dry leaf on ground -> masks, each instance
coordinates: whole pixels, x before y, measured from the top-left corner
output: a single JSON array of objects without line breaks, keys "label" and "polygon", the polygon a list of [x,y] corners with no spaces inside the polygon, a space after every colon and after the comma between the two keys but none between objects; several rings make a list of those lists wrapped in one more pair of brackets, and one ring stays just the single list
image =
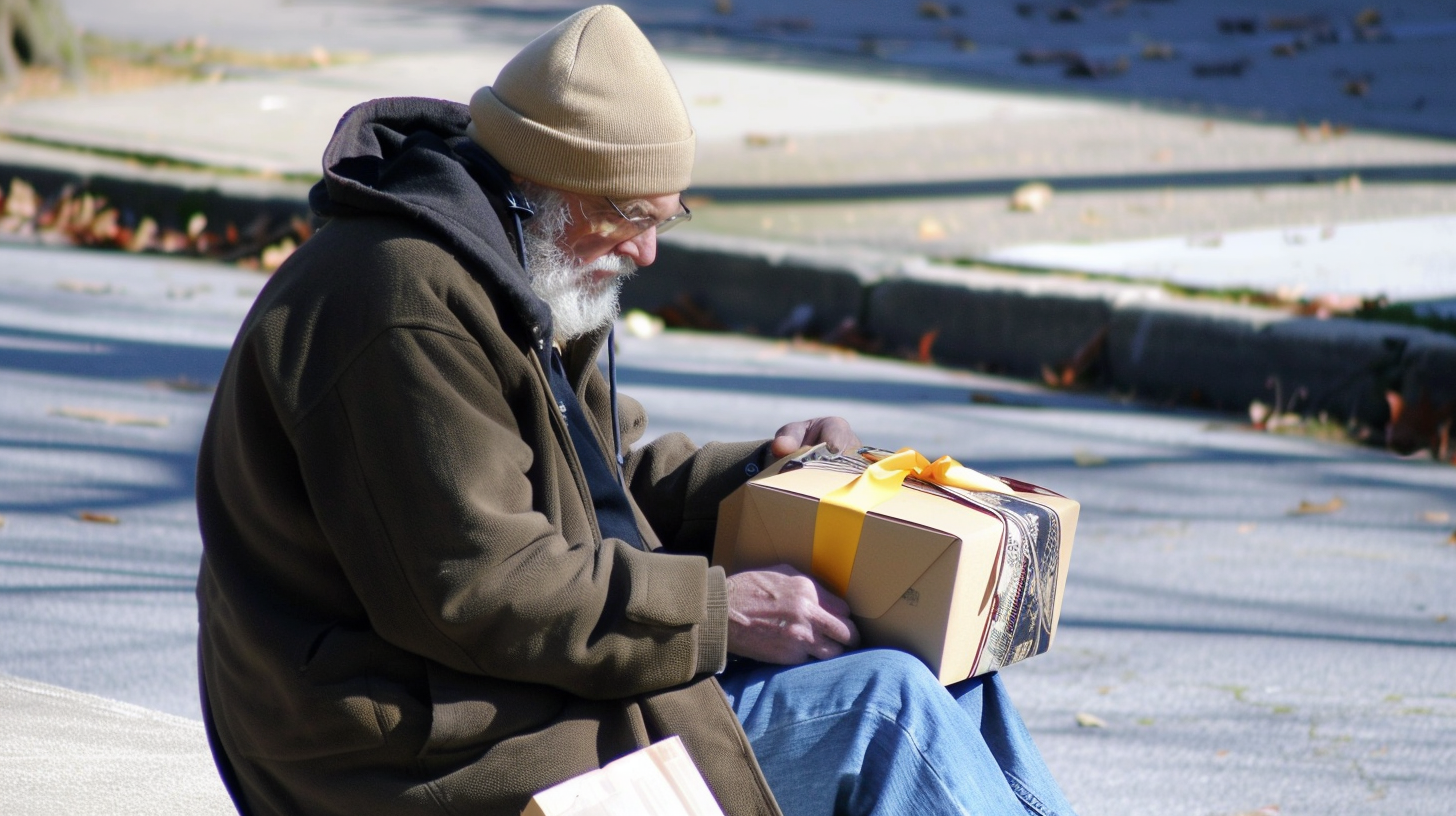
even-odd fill
[{"label": "dry leaf on ground", "polygon": [[1084,449],[1077,449],[1073,454],[1073,459],[1075,464],[1080,467],[1093,467],[1108,465],[1108,460],[1104,457]]},{"label": "dry leaf on ground", "polygon": [[634,309],[628,312],[623,319],[625,329],[628,335],[636,338],[649,339],[662,333],[665,328],[665,322],[660,318],[643,311]]},{"label": "dry leaf on ground", "polygon": [[1032,182],[1019,186],[1013,193],[1010,200],[1010,209],[1014,211],[1037,213],[1044,211],[1049,205],[1053,197],[1053,189],[1050,185],[1040,182]]},{"label": "dry leaf on ground", "polygon": [[1448,537],[1447,542],[1448,545],[1456,545],[1456,532],[1454,532]]},{"label": "dry leaf on ground", "polygon": [[120,520],[117,516],[109,514],[87,511],[83,511],[78,514],[78,518],[83,521],[95,523],[110,524],[119,524]]},{"label": "dry leaf on ground", "polygon": [[69,292],[95,295],[108,294],[112,292],[113,288],[109,283],[105,283],[71,280],[64,280],[57,283],[57,288]]},{"label": "dry leaf on ground", "polygon": [[1342,509],[1345,505],[1344,499],[1335,497],[1324,503],[1316,503],[1305,500],[1301,500],[1298,506],[1289,511],[1289,515],[1305,515],[1334,513]]},{"label": "dry leaf on ground", "polygon": [[1103,719],[1092,714],[1084,712],[1080,712],[1075,715],[1076,722],[1079,727],[1090,728],[1104,728],[1108,725]]},{"label": "dry leaf on ground", "polygon": [[1425,522],[1435,524],[1442,524],[1447,523],[1450,519],[1450,514],[1443,511],[1427,511],[1421,514],[1421,519]]},{"label": "dry leaf on ground", "polygon": [[1237,533],[1242,534],[1248,534],[1253,532],[1257,529],[1257,525],[1254,523],[1242,523],[1236,529]]},{"label": "dry leaf on ground", "polygon": [[1236,816],[1278,816],[1281,808],[1277,805],[1268,805],[1255,810],[1245,811],[1234,815]]},{"label": "dry leaf on ground", "polygon": [[50,410],[51,415],[86,421],[103,423],[109,425],[121,425],[151,427],[167,427],[171,421],[166,416],[145,416],[101,409],[93,409],[70,407],[62,407]]},{"label": "dry leaf on ground", "polygon": [[933,218],[925,218],[920,221],[917,231],[917,238],[921,241],[939,241],[944,240],[949,236],[946,227],[939,221]]},{"label": "dry leaf on ground", "polygon": [[929,364],[933,362],[932,353],[932,349],[939,332],[939,328],[927,330],[918,341],[916,358],[917,362]]},{"label": "dry leaf on ground", "polygon": [[194,380],[185,376],[180,376],[174,379],[166,380],[151,380],[148,384],[157,387],[185,393],[205,393],[214,391],[216,386]]},{"label": "dry leaf on ground", "polygon": [[2,515],[0,515],[0,528],[4,527],[6,523],[6,518]]},{"label": "dry leaf on ground", "polygon": [[8,195],[4,196],[4,207],[0,211],[1,215],[24,219],[32,219],[37,215],[39,198],[33,186],[17,177],[11,179]]}]

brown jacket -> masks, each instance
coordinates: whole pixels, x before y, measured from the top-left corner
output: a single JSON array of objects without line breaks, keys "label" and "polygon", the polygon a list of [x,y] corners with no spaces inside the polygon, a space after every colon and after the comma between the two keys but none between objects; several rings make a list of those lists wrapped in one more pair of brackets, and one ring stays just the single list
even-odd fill
[{"label": "brown jacket", "polygon": [[[221,760],[252,813],[518,814],[530,794],[664,736],[680,734],[729,814],[778,814],[741,728],[713,678],[727,655],[724,576],[699,555],[645,552],[600,534],[578,457],[603,453],[574,450],[537,354],[550,314],[526,290],[488,184],[461,157],[465,108],[427,100],[379,100],[350,112],[325,157],[326,179],[314,193],[315,209],[333,218],[268,283],[240,332],[217,391],[199,459],[198,504],[205,549],[199,582],[200,665]],[[671,433],[631,452],[626,469],[642,533],[651,548],[707,552],[718,503],[765,455],[761,443],[696,447]],[[595,363],[603,338],[600,333],[566,348],[567,371],[606,451],[611,441],[609,390]],[[621,398],[624,443],[638,441],[647,421],[639,403]]]}]

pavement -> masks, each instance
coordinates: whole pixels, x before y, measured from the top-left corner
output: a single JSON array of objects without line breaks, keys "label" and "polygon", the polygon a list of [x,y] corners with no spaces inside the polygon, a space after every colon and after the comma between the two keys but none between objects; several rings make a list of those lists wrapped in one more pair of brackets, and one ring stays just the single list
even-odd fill
[{"label": "pavement", "polygon": [[[805,342],[670,330],[651,338],[624,333],[619,362],[623,388],[647,405],[651,435],[680,430],[699,440],[753,438],[801,416],[843,414],[870,444],[914,447],[1050,487],[1083,502],[1059,633],[1052,651],[1005,670],[1010,690],[1053,771],[1082,815],[1445,814],[1456,777],[1456,635],[1450,587],[1456,576],[1456,469],[1356,446],[1251,430],[1237,418],[1052,390],[1020,380],[863,355]],[[263,280],[261,275],[188,261],[66,249],[0,247],[0,536],[0,672],[19,679],[0,680],[0,783],[9,813],[123,812],[137,800],[152,814],[226,812],[207,763],[196,698],[192,588],[200,549],[191,499],[196,445],[230,336]],[[99,806],[75,780],[84,778],[115,799]]]},{"label": "pavement", "polygon": [[[1255,68],[1282,75],[1211,85],[1151,76],[1169,66],[1139,62],[1124,77],[1088,84],[1018,63],[1029,38],[1053,47],[1071,26],[975,8],[978,49],[921,48],[893,30],[866,49],[842,3],[737,4],[733,15],[654,2],[635,6],[661,43],[701,136],[692,224],[626,296],[630,304],[655,309],[689,295],[724,325],[761,334],[828,333],[851,318],[892,356],[928,351],[947,370],[802,343],[679,332],[623,340],[622,381],[652,411],[654,433],[680,429],[699,439],[758,437],[785,421],[829,412],[849,416],[868,442],[949,453],[986,469],[1044,484],[1085,503],[1058,648],[1007,673],[1023,714],[1081,814],[1446,813],[1453,783],[1451,586],[1456,470],[1372,450],[1250,430],[1226,413],[1150,410],[1148,401],[1182,398],[1239,411],[1277,385],[1352,416],[1379,419],[1387,389],[1429,399],[1456,387],[1456,340],[1433,332],[1183,298],[1160,284],[1438,302],[1456,296],[1450,221],[1456,211],[1456,149],[1443,84],[1409,79],[1426,104],[1313,93],[1335,60],[1374,59],[1381,89],[1448,46],[1433,3],[1384,6],[1400,45],[1345,42],[1284,62],[1264,57],[1272,34],[1207,42],[1179,32],[1260,9],[1247,3],[1202,12],[1177,4],[1132,4],[1185,54],[1260,53]],[[191,500],[196,441],[231,335],[263,280],[257,273],[168,258],[81,252],[0,242],[0,561],[1,672],[0,701],[17,719],[0,744],[0,789],[25,792],[19,812],[124,811],[72,803],[66,775],[33,776],[51,760],[84,756],[106,788],[151,804],[153,812],[197,813],[219,807],[196,725],[193,586],[199,549]],[[101,185],[122,206],[155,206],[160,191],[177,191],[159,217],[186,220],[185,206],[299,206],[336,117],[355,101],[396,93],[464,99],[527,39],[576,5],[327,3],[67,0],[71,15],[92,31],[146,40],[206,37],[239,47],[355,54],[307,71],[241,71],[215,82],[0,104],[0,166],[10,175]],[[968,370],[974,367],[1035,378],[1102,335],[1102,393],[1068,393]],[[80,693],[148,708],[160,748],[100,726],[119,709]],[[1105,60],[1144,43],[1099,17],[1078,30],[1088,53]],[[1040,213],[1009,209],[1011,190],[1038,179],[1056,191]],[[127,771],[133,757],[180,780],[166,787]],[[797,14],[844,41],[805,44]],[[1345,21],[1358,10],[1334,2],[1325,13]]]},{"label": "pavement", "polygon": [[220,814],[232,812],[231,804],[206,751],[204,730],[201,722],[51,685],[0,674],[0,754],[7,812],[29,816],[72,816],[76,814]]}]

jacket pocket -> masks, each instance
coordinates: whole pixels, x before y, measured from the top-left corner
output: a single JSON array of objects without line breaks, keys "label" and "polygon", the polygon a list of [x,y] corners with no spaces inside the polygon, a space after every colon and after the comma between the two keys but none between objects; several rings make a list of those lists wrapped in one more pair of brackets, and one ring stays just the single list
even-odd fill
[{"label": "jacket pocket", "polygon": [[227,720],[243,755],[278,761],[297,761],[376,748],[386,743],[385,726],[394,724],[382,712],[371,675],[376,638],[372,633],[333,625],[316,633],[301,656],[301,664],[246,683],[234,683],[225,696]]},{"label": "jacket pocket", "polygon": [[515,682],[465,673],[432,662],[426,665],[432,717],[429,735],[421,755],[441,755],[481,751],[500,740],[516,734],[537,729],[553,721],[567,705],[568,694],[548,686]]}]

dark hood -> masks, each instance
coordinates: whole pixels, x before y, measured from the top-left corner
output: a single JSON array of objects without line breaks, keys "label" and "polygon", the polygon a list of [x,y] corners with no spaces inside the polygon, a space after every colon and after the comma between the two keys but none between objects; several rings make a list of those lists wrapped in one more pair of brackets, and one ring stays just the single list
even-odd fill
[{"label": "dark hood", "polygon": [[387,98],[368,101],[352,108],[341,119],[323,157],[323,179],[310,192],[310,206],[320,218],[392,216],[419,223],[440,237],[488,291],[501,314],[503,324],[523,331],[523,340],[539,352],[542,338],[551,338],[550,308],[531,291],[525,271],[517,259],[514,240],[504,225],[516,226],[504,200],[510,188],[509,175],[465,133],[470,117],[467,105],[425,98]]}]

